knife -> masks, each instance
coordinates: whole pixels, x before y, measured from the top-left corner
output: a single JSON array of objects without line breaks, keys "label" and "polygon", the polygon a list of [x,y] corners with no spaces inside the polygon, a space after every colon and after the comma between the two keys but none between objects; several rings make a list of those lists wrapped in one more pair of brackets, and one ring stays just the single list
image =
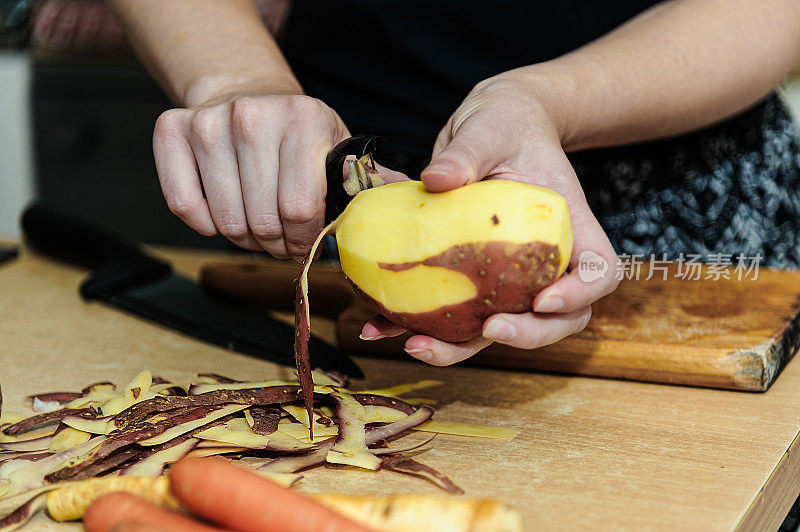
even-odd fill
[{"label": "knife", "polygon": [[[80,285],[80,295],[87,300],[97,300],[184,334],[228,349],[288,366],[294,367],[294,327],[269,317],[265,312],[246,308],[213,296],[189,279],[173,272],[169,264],[144,253],[139,245],[89,223],[37,204],[26,209],[22,219],[22,228],[28,244],[36,251],[67,262],[91,269],[93,273]],[[327,371],[334,370],[355,378],[364,378],[360,368],[342,351],[313,336],[309,345],[315,366]]]},{"label": "knife", "polygon": [[8,247],[0,247],[0,264],[13,259],[17,257],[18,253],[16,248]]}]

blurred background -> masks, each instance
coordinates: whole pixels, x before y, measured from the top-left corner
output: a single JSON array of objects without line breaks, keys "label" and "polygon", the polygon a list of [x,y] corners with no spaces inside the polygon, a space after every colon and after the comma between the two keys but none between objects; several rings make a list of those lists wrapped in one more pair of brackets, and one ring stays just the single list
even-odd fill
[{"label": "blurred background", "polygon": [[[101,0],[0,0],[0,237],[19,238],[19,214],[34,197],[67,212],[83,216],[140,242],[201,247],[226,248],[233,247],[222,237],[208,238],[197,235],[169,212],[162,197],[155,170],[151,145],[152,132],[156,118],[172,105],[129,52],[120,28]],[[264,17],[265,25],[275,34],[288,10],[275,9],[277,3],[288,7],[288,0],[253,0],[263,14],[269,6],[270,18]]]},{"label": "blurred background", "polygon": [[[100,0],[0,0],[0,237],[19,237],[18,219],[21,209],[35,197],[64,210],[95,220],[140,242],[203,247],[229,247],[222,237],[206,238],[193,233],[168,211],[162,197],[155,172],[151,147],[152,129],[157,116],[171,105],[128,51],[121,30]],[[785,81],[780,94],[800,118],[800,73]],[[282,19],[264,20],[272,32],[279,33]],[[265,13],[268,3],[287,0],[254,0]]]}]

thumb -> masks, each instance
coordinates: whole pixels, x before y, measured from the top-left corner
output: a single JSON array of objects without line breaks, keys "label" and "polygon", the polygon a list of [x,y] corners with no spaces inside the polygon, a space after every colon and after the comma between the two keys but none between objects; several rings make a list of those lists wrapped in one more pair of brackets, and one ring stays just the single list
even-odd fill
[{"label": "thumb", "polygon": [[432,160],[421,174],[421,179],[427,189],[432,192],[442,192],[482,180],[500,164],[508,159],[509,143],[502,140],[503,135],[497,134],[497,129],[479,119],[478,115],[472,115],[451,131],[450,123],[441,131],[434,150]]},{"label": "thumb", "polygon": [[410,179],[407,175],[401,172],[390,169],[376,162],[376,167],[378,171],[379,176],[384,180],[384,184],[393,183],[403,181],[409,181]]}]

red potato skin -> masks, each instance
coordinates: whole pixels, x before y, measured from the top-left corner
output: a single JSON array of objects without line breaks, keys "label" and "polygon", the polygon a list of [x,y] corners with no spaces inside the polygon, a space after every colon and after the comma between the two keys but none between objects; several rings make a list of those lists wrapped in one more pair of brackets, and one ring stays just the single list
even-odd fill
[{"label": "red potato skin", "polygon": [[182,506],[202,517],[228,528],[243,532],[317,532],[323,530],[327,532],[370,532],[366,528],[298,493],[231,464],[227,460],[212,458],[186,458],[175,464],[171,470],[171,490]]},{"label": "red potato skin", "polygon": [[36,502],[39,496],[34,496],[27,501],[11,513],[0,519],[0,529],[4,529],[9,526],[27,522],[35,508]]},{"label": "red potato skin", "polygon": [[50,422],[55,420],[59,420],[68,415],[85,415],[89,417],[93,416],[98,417],[97,411],[90,408],[86,408],[72,409],[64,408],[62,409],[38,414],[22,420],[16,423],[9,425],[4,425],[2,430],[5,435],[16,436],[32,430],[37,426],[46,422]]},{"label": "red potato skin", "polygon": [[38,399],[44,402],[58,402],[64,404],[82,397],[83,393],[73,392],[49,392],[47,393],[37,394],[28,396],[28,399]]},{"label": "red potato skin", "polygon": [[[140,422],[127,425],[110,433],[107,439],[100,444],[92,453],[90,457],[72,466],[65,466],[49,474],[44,478],[49,482],[53,482],[90,477],[107,470],[105,464],[112,463],[113,468],[121,463],[114,463],[115,454],[132,444],[161,434],[173,427],[181,424],[199,419],[219,409],[222,405],[204,405],[191,408],[187,407],[173,410],[172,418],[155,423]],[[135,453],[135,448],[129,449]]]},{"label": "red potato skin", "polygon": [[[307,291],[305,291],[299,278],[296,284],[295,317],[295,359],[301,393],[309,420],[313,419],[313,380],[311,374],[310,355],[308,346],[311,333],[309,320],[306,310],[309,303]],[[307,271],[313,260],[311,256],[311,249],[305,259],[301,268]],[[309,429],[309,434],[313,439],[313,424]]]},{"label": "red potato skin", "polygon": [[560,261],[559,249],[557,245],[540,242],[524,243],[498,242],[467,243],[452,247],[437,255],[421,261],[396,264],[380,263],[379,267],[394,271],[401,271],[421,265],[446,268],[466,275],[476,287],[476,297],[457,304],[444,306],[429,312],[417,313],[392,312],[381,303],[363,292],[357,285],[350,280],[356,293],[376,311],[391,321],[415,333],[427,335],[448,342],[464,342],[481,336],[483,323],[491,315],[503,312],[518,313],[530,311],[534,297],[541,290],[555,281]]},{"label": "red potato skin", "polygon": [[249,410],[251,416],[254,422],[252,429],[256,434],[263,435],[268,435],[277,431],[278,425],[281,415],[277,409],[268,407],[251,407]]},{"label": "red potato skin", "polygon": [[153,532],[167,531],[172,532],[223,532],[223,529],[215,528],[201,523],[163,508],[156,506],[127,493],[113,493],[100,498],[87,509],[83,518],[83,524],[86,532],[116,532],[122,530],[145,530]]}]

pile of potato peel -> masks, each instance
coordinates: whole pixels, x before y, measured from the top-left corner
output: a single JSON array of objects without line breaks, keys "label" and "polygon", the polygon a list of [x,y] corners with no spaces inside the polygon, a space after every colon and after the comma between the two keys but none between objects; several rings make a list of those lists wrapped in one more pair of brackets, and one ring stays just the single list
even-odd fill
[{"label": "pile of potato peel", "polygon": [[[28,397],[36,414],[27,417],[6,413],[0,419],[0,530],[14,529],[29,519],[41,506],[41,495],[50,487],[98,477],[159,477],[175,462],[186,456],[223,455],[287,487],[302,478],[300,471],[326,463],[343,464],[369,470],[387,469],[425,478],[450,493],[464,493],[448,477],[402,453],[423,448],[434,437],[408,444],[389,441],[417,427],[435,433],[437,427],[429,422],[434,409],[427,405],[417,407],[395,397],[401,393],[438,383],[434,381],[363,392],[350,392],[346,378],[333,374],[313,371],[314,391],[313,419],[309,420],[297,382],[279,381],[244,382],[214,374],[201,374],[187,389],[143,371],[121,390],[107,382],[93,384],[78,392],[51,392]],[[510,435],[498,428],[495,437],[505,438]]]}]

